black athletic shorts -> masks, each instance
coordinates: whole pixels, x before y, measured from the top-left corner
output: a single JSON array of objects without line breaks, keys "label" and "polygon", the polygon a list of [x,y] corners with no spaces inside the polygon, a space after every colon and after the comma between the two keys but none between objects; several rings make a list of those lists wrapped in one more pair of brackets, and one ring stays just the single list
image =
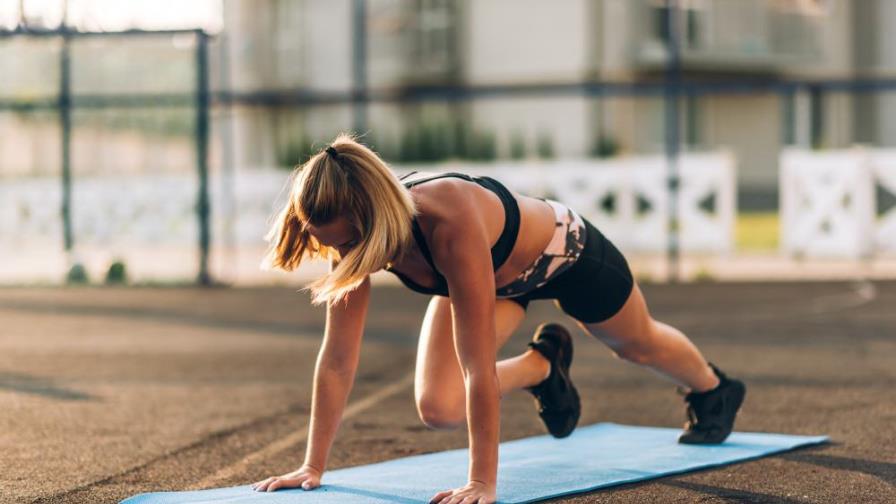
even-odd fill
[{"label": "black athletic shorts", "polygon": [[518,297],[504,298],[516,302],[526,309],[531,300],[546,299],[554,299],[556,304],[563,312],[584,323],[592,323],[605,321],[614,315],[623,307],[633,288],[633,278],[627,262],[618,249],[595,227],[588,220],[583,218],[587,230],[585,246],[575,264],[540,287]]}]

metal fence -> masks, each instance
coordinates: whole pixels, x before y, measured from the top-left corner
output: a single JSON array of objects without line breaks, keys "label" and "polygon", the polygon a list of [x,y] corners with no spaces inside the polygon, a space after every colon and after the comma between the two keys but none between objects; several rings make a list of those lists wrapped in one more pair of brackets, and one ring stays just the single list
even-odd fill
[{"label": "metal fence", "polygon": [[[847,75],[840,78],[792,78],[774,74],[730,75],[683,71],[676,40],[682,40],[678,9],[669,9],[662,19],[669,54],[655,71],[630,82],[595,79],[577,82],[480,85],[449,79],[385,88],[368,86],[366,2],[355,0],[351,11],[352,85],[346,92],[287,87],[235,90],[228,81],[227,32],[215,38],[201,30],[86,32],[69,29],[0,31],[0,51],[10,51],[18,57],[39,58],[47,62],[36,75],[20,74],[0,85],[0,128],[5,120],[11,130],[25,121],[41,135],[30,148],[31,166],[38,166],[39,181],[14,177],[19,157],[29,150],[8,140],[0,155],[2,186],[0,245],[15,250],[58,247],[64,255],[65,269],[73,276],[83,259],[81,249],[105,250],[106,261],[122,255],[131,264],[152,259],[165,243],[196,251],[196,259],[183,255],[166,256],[173,265],[193,261],[189,270],[201,285],[215,281],[209,262],[215,244],[227,241],[213,238],[213,233],[240,234],[242,208],[252,207],[256,215],[246,228],[260,236],[282,177],[263,173],[259,187],[235,187],[234,144],[247,141],[234,131],[235,109],[273,112],[299,122],[319,108],[344,107],[350,111],[338,128],[372,133],[365,138],[391,161],[409,163],[461,157],[479,162],[497,157],[494,137],[459,128],[469,121],[469,106],[499,98],[541,100],[579,98],[605,107],[624,101],[650,104],[661,111],[656,138],[666,160],[665,187],[667,257],[674,280],[679,259],[679,152],[720,147],[700,140],[696,125],[700,104],[721,97],[741,97],[772,102],[777,115],[763,119],[780,131],[782,145],[825,146],[825,99],[841,95],[856,101],[858,111],[874,112],[873,99],[896,91],[896,77]],[[389,129],[370,110],[391,105],[410,111],[440,106],[448,111],[447,129],[409,121],[400,137],[389,139],[379,132]],[[317,137],[276,143],[276,165],[291,166],[327,138]],[[620,148],[610,134],[616,125],[597,124],[592,154],[599,157],[614,154]],[[535,149],[537,157],[552,158],[552,143],[540,139],[534,148],[511,143],[507,157]],[[873,141],[858,124],[849,141]],[[35,247],[26,247],[21,240],[36,234],[44,240]],[[187,269],[172,268],[172,275],[183,277]],[[777,158],[778,152],[768,152],[761,162]],[[145,222],[135,231],[133,221]],[[142,253],[128,245],[141,244]],[[218,174],[220,185],[209,179]]]},{"label": "metal fence", "polygon": [[[198,253],[198,283],[210,284],[208,261],[210,244],[209,145],[211,95],[209,85],[209,35],[201,30],[86,32],[63,27],[55,30],[30,30],[0,31],[0,51],[8,52],[4,61],[13,63],[27,57],[30,65],[20,67],[40,70],[33,74],[12,71],[0,86],[0,115],[14,134],[17,124],[30,124],[38,133],[39,160],[30,159],[22,145],[10,145],[0,157],[6,175],[14,173],[18,165],[31,164],[32,171],[44,175],[43,182],[5,178],[8,224],[1,231],[6,248],[21,248],[21,240],[43,239],[45,246],[54,243],[54,237],[39,233],[19,233],[26,227],[60,232],[70,279],[76,279],[83,271],[76,245],[116,248],[115,242],[128,237],[120,224],[137,216],[134,212],[151,212],[165,206],[165,192],[185,189],[179,184],[164,186],[164,172],[195,172],[195,223],[187,233],[193,235]],[[188,139],[182,144],[191,159],[184,159],[184,152],[170,152],[167,160],[153,148],[164,145],[170,148],[172,142],[152,142],[159,137]],[[54,211],[32,216],[32,208],[58,207],[61,226],[54,226]],[[152,198],[140,197],[150,187],[157,189]],[[144,177],[135,179],[121,178],[126,173]],[[54,178],[59,182],[57,190],[48,185]],[[96,178],[97,174],[107,176],[104,182]],[[110,148],[110,144],[120,144],[120,149]],[[144,187],[132,186],[138,180]]]}]

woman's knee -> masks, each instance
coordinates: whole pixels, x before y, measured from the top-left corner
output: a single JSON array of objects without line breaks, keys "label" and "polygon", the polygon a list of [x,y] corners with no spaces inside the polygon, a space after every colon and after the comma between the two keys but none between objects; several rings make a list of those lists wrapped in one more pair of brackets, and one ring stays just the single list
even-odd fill
[{"label": "woman's knee", "polygon": [[455,399],[446,399],[444,396],[435,394],[425,394],[415,400],[419,417],[424,424],[433,429],[450,429],[455,428],[461,425],[465,422],[465,406],[463,398],[459,400]]}]

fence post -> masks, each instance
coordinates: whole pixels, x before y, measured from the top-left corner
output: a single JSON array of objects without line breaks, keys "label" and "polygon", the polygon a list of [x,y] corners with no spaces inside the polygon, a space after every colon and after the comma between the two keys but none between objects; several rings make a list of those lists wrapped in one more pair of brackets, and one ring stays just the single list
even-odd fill
[{"label": "fence post", "polygon": [[62,32],[62,44],[60,56],[60,72],[59,113],[62,141],[61,149],[62,165],[61,173],[62,191],[61,214],[63,222],[64,246],[70,262],[74,244],[74,239],[72,229],[71,206],[71,101],[70,37],[66,30]]},{"label": "fence post", "polygon": [[679,47],[679,9],[678,0],[666,0],[667,20],[667,61],[664,86],[665,108],[665,149],[667,160],[668,218],[667,266],[669,270],[668,279],[672,284],[680,280],[679,263],[679,236],[680,220],[678,212],[678,196],[680,181],[678,166],[679,159],[680,117],[679,106],[681,79],[681,67]]},{"label": "fence post", "polygon": [[366,62],[367,54],[367,9],[366,0],[354,0],[352,11],[353,41],[353,61],[352,68],[354,91],[353,103],[354,129],[356,134],[363,135],[367,128],[367,66]]},{"label": "fence post", "polygon": [[199,271],[197,282],[201,285],[210,285],[212,281],[208,267],[208,263],[210,244],[210,204],[208,178],[208,164],[210,92],[209,85],[208,56],[208,35],[202,30],[196,30],[196,65],[197,71],[196,94],[196,142],[197,170],[199,181],[196,209],[199,227]]}]

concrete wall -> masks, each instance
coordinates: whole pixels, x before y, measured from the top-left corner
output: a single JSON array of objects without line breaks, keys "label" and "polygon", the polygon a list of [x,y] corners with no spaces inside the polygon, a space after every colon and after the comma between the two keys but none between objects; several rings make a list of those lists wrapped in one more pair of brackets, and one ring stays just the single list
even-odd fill
[{"label": "concrete wall", "polygon": [[[650,26],[645,2],[626,0],[469,0],[457,3],[461,80],[472,85],[574,82],[593,77],[624,80],[640,78],[634,55]],[[599,133],[615,138],[626,152],[659,152],[664,144],[663,100],[655,98],[619,98],[591,100],[580,97],[524,97],[477,98],[459,113],[473,121],[475,127],[496,133],[499,155],[507,155],[511,135],[521,133],[533,152],[539,135],[548,131],[558,156],[587,156]],[[227,0],[239,22],[225,24],[246,31],[296,26],[291,36],[300,37],[303,57],[296,64],[305,88],[323,91],[347,91],[351,89],[351,1],[313,2],[305,0],[286,13],[302,18],[293,23],[267,18],[256,1]],[[731,147],[741,160],[741,182],[751,186],[773,187],[777,182],[777,153],[781,146],[783,119],[780,99],[773,96],[713,96],[698,101],[698,147]],[[368,5],[368,79],[372,88],[400,86],[413,76],[406,47],[411,42],[417,6],[409,0],[371,0]],[[847,75],[854,64],[853,25],[857,19],[849,0],[831,0],[817,19],[824,25],[823,57],[784,67],[783,74],[798,77]],[[854,137],[851,97],[844,95],[825,97],[823,144],[830,146],[848,145]],[[396,138],[422,116],[415,105],[371,104],[367,116],[376,136]],[[297,118],[307,133],[318,140],[351,126],[350,106],[325,106],[312,108]],[[896,121],[881,113],[875,120],[876,129],[896,129]],[[245,129],[258,137],[267,127],[257,115]],[[264,73],[264,62],[256,61],[255,76],[244,76],[251,81]],[[263,153],[242,156],[245,161],[266,162]],[[244,143],[248,148],[267,148],[262,140]],[[881,2],[877,9],[896,9],[891,3]],[[274,44],[257,40],[258,48]],[[271,40],[282,40],[285,36],[274,33]],[[243,56],[259,59],[255,52]]]},{"label": "concrete wall", "polygon": [[[896,73],[896,34],[890,25],[896,14],[896,3],[888,0],[871,0],[855,4],[855,24],[862,27],[854,33],[854,53],[856,72],[864,76],[890,76]],[[855,98],[856,107],[853,111],[853,122],[859,142],[887,147],[896,146],[896,115],[891,111],[896,111],[896,90],[876,93],[868,93]]]},{"label": "concrete wall", "polygon": [[740,185],[756,189],[771,189],[777,184],[777,167],[782,135],[778,113],[779,103],[778,97],[774,95],[762,95],[758,96],[722,97],[710,97],[703,100],[706,112],[706,121],[707,143],[716,147],[728,147],[734,152],[738,165],[737,170]]},{"label": "concrete wall", "polygon": [[368,13],[371,19],[368,25],[367,82],[370,87],[375,89],[392,87],[400,84],[410,70],[407,65],[409,46],[412,41],[408,30],[413,21],[410,10],[411,6],[410,0],[368,0]]},{"label": "concrete wall", "polygon": [[587,0],[559,0],[548,2],[540,0],[479,0],[464,3],[468,8],[464,20],[468,28],[469,45],[464,55],[465,66],[464,73],[467,82],[474,84],[552,82],[574,82],[582,79],[588,64],[589,48],[589,12]]},{"label": "concrete wall", "polygon": [[595,0],[594,5],[594,12],[595,25],[591,29],[592,37],[596,55],[595,59],[598,65],[597,70],[602,77],[610,79],[629,76],[631,74],[632,42],[636,37],[637,24],[636,20],[638,16],[637,7],[629,0]]},{"label": "concrete wall", "polygon": [[309,2],[306,11],[307,19],[304,24],[305,31],[304,35],[307,46],[307,85],[311,90],[348,91],[352,88],[352,15],[351,8],[352,0],[329,0],[325,2],[315,1]]},{"label": "concrete wall", "polygon": [[587,100],[580,97],[558,97],[556,98],[488,98],[475,101],[471,106],[474,125],[480,129],[496,133],[499,155],[508,156],[511,138],[516,134],[521,134],[530,154],[534,155],[538,139],[545,135],[549,137],[557,157],[580,156],[586,155],[590,141],[591,130],[589,126]]}]

